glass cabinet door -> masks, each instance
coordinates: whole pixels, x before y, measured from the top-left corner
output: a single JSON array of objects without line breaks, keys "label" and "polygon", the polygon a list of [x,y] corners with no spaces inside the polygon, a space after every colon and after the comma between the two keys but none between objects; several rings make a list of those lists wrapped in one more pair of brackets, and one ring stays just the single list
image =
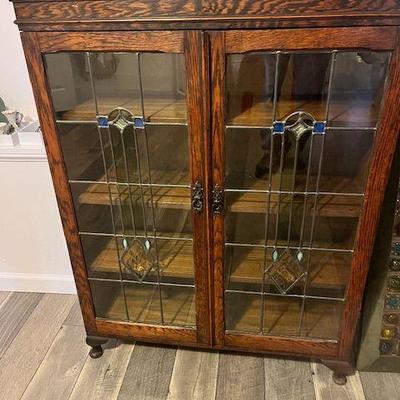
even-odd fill
[{"label": "glass cabinet door", "polygon": [[58,128],[58,135],[62,150],[71,192],[95,310],[96,318],[169,327],[196,328],[196,314],[193,216],[191,203],[192,185],[189,132],[187,113],[185,59],[181,53],[125,52],[93,52],[62,52],[44,55],[47,78]]},{"label": "glass cabinet door", "polygon": [[221,274],[223,278],[223,321],[225,332],[230,335],[253,335],[338,341],[351,268],[357,230],[362,210],[370,162],[391,54],[387,51],[374,51],[352,49],[247,51],[245,42],[240,52],[226,51],[221,59],[225,66],[223,80],[223,126],[220,131],[224,138],[221,151],[223,182],[217,182],[224,190],[224,215],[214,217],[223,219],[223,244]]}]

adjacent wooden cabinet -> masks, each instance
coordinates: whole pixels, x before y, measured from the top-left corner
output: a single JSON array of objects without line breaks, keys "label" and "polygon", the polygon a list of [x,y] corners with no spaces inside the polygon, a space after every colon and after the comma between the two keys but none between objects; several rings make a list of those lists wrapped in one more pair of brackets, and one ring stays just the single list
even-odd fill
[{"label": "adjacent wooden cabinet", "polygon": [[200,0],[162,1],[100,0],[58,1],[14,0],[14,5],[37,105],[53,179],[80,300],[92,357],[101,356],[101,346],[109,337],[210,348],[272,353],[318,358],[333,369],[336,382],[342,383],[351,371],[364,288],[382,202],[400,126],[400,48],[398,44],[399,4],[393,1],[267,1],[220,1]]}]

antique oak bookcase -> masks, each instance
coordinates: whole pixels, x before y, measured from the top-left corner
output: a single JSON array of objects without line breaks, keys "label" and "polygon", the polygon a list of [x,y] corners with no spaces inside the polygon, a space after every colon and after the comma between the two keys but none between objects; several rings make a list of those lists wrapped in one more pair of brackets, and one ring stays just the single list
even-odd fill
[{"label": "antique oak bookcase", "polygon": [[336,383],[344,383],[351,370],[364,289],[382,203],[400,125],[400,50],[399,43],[400,3],[394,0],[317,1],[251,0],[140,0],[13,0],[19,26],[76,283],[92,357],[99,357],[107,337],[207,348],[260,352],[319,359],[333,370]]}]

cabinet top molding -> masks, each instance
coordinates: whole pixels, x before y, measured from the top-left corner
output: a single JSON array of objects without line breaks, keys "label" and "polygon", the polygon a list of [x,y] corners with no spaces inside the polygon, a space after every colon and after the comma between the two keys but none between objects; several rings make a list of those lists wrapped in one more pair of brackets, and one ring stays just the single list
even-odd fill
[{"label": "cabinet top molding", "polygon": [[400,25],[400,0],[354,0],[350,1],[336,0],[300,0],[293,2],[285,0],[163,0],[159,1],[149,0],[134,1],[130,0],[13,0],[18,24],[21,30],[28,31],[70,30],[74,31],[97,30],[168,29],[225,29],[258,28],[303,27],[375,25]]}]

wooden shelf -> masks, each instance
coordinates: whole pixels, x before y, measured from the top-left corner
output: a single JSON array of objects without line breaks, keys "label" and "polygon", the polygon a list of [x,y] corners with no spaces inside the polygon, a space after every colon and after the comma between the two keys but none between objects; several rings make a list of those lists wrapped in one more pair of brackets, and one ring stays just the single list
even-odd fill
[{"label": "wooden shelf", "polygon": [[[162,236],[158,242],[160,271],[161,279],[166,278],[189,279],[193,280],[194,276],[193,253],[193,246],[192,241],[184,240],[161,240]],[[119,264],[117,256],[115,239],[112,238],[104,249],[97,256],[92,263],[91,269],[93,273],[99,272],[106,273],[108,272],[115,273],[119,272]],[[149,276],[154,276],[155,272],[154,271],[149,274]],[[128,273],[128,271],[122,271]]]},{"label": "wooden shelf", "polygon": [[[146,122],[159,123],[187,123],[187,117],[186,100],[183,98],[179,99],[167,98],[145,98],[145,104]],[[142,115],[142,110],[140,102],[127,98],[100,98],[98,106],[100,115],[108,115],[114,108],[121,107],[130,110],[138,115]],[[62,114],[62,120],[73,121],[92,121],[96,122],[96,117],[94,104],[91,100],[78,105],[73,109]]]},{"label": "wooden shelf", "polygon": [[[337,252],[313,251],[311,261],[310,271],[309,290],[320,289],[330,290],[330,289],[343,291],[347,284],[350,272],[350,262],[351,256],[346,253]],[[230,283],[240,283],[261,284],[262,280],[262,268],[264,257],[264,250],[260,248],[252,247],[239,249],[243,254],[241,258],[240,255],[233,257],[231,262]],[[231,247],[233,252],[239,248]]]},{"label": "wooden shelf", "polygon": [[[342,311],[342,303],[338,301],[307,300],[304,311],[303,327],[300,336],[331,339],[336,339]],[[299,336],[299,326],[301,313],[302,299],[296,299],[280,298],[269,296],[265,298],[264,313],[264,334],[288,336]],[[260,329],[261,313],[261,299],[259,295],[230,293],[226,295],[225,303],[226,309],[225,315],[226,317],[226,329],[232,331],[255,333],[259,333]]]},{"label": "wooden shelf", "polygon": [[[330,108],[330,126],[375,126],[377,117],[378,107],[369,103],[356,100],[352,102],[348,101],[332,101]],[[186,99],[160,98],[147,98],[145,104],[146,122],[157,123],[187,123]],[[236,113],[232,111],[227,117],[226,125],[255,126],[271,127],[272,122],[273,105],[271,100],[267,100],[256,96],[250,106]],[[280,100],[277,105],[277,119],[282,119],[286,116],[296,111],[307,111],[317,120],[325,120],[325,104],[315,101]],[[113,108],[120,107],[130,110],[139,110],[135,112],[141,114],[141,104],[128,98],[102,98],[99,104],[99,111],[100,115],[107,115]],[[73,121],[96,121],[93,102],[88,101],[78,105],[72,110],[63,113],[62,119]],[[236,100],[230,97],[230,103]],[[372,121],[366,125],[365,121]]]},{"label": "wooden shelf", "polygon": [[[350,272],[350,260],[351,256],[347,253],[314,251],[310,271],[309,291],[318,290],[334,290],[344,292]],[[166,281],[172,279],[189,280],[193,282],[194,276],[193,248],[191,241],[182,241],[160,240],[158,245],[161,274],[161,279]],[[236,257],[231,262],[230,283],[257,284],[261,284],[262,276],[263,248],[247,248],[243,257]],[[92,274],[101,273],[119,273],[119,265],[117,256],[115,240],[111,238],[106,247],[96,256],[91,267]],[[155,270],[148,275],[150,280],[155,280]],[[226,268],[229,268],[228,264],[230,260],[226,259]]]},{"label": "wooden shelf", "polygon": [[[332,101],[330,105],[330,126],[367,126],[371,127],[375,126],[379,108],[367,102],[363,102],[357,99],[352,101]],[[254,97],[253,102],[244,109],[242,109],[238,112],[232,109],[227,118],[227,125],[252,126],[258,126],[269,127],[272,125],[273,113],[273,104],[271,100],[260,97]],[[287,116],[296,111],[305,111],[311,114],[316,120],[325,121],[325,105],[323,102],[313,101],[280,100],[277,104],[277,120],[283,119]],[[231,96],[228,101],[233,104],[241,104],[241,99]],[[372,121],[369,125],[365,125],[365,121]]]},{"label": "wooden shelf", "polygon": [[[318,196],[317,215],[325,217],[341,217],[358,218],[363,196],[346,196],[325,194]],[[265,213],[267,209],[266,204],[268,194],[248,191],[239,193],[228,192],[226,204],[228,211],[238,213]],[[162,187],[152,186],[154,207],[163,208],[188,210],[191,208],[190,189],[179,187]],[[103,183],[87,184],[87,189],[79,195],[78,199],[80,204],[108,205],[110,201],[107,184]],[[163,176],[162,182],[174,182],[170,184],[178,185],[183,182],[187,183],[187,174],[171,172],[152,172],[152,181],[157,183],[159,176]],[[112,203],[118,204],[119,197],[123,204],[129,205],[129,188],[120,182],[119,193],[116,185],[110,185]],[[332,186],[343,192],[347,187],[350,191],[356,185],[353,180],[329,177],[330,182],[335,182]],[[289,213],[291,195],[282,194],[280,200],[280,213]],[[304,197],[300,195],[295,195],[293,212],[303,212]],[[271,194],[270,203],[270,214],[276,214],[278,210],[278,194]],[[131,194],[134,202],[140,201],[141,191],[139,186],[131,186]],[[251,190],[260,190],[265,189],[265,181],[256,181],[246,189]],[[151,199],[148,187],[143,187],[145,204],[151,207]],[[307,202],[308,215],[312,215],[313,209],[313,198]],[[275,173],[273,180],[277,181],[278,177]]]},{"label": "wooden shelf", "polygon": [[[161,324],[161,318],[159,294],[158,286],[154,285],[128,283],[124,283],[124,290],[126,298],[126,306],[128,310],[130,322],[150,324]],[[172,286],[164,286],[160,289],[162,290],[164,325],[194,327],[196,323],[195,294],[194,288],[183,288]],[[95,298],[95,306],[97,314],[103,317],[118,320],[127,320],[124,297],[119,287],[118,289],[105,286],[99,289]],[[96,307],[96,298],[98,302]]]}]

